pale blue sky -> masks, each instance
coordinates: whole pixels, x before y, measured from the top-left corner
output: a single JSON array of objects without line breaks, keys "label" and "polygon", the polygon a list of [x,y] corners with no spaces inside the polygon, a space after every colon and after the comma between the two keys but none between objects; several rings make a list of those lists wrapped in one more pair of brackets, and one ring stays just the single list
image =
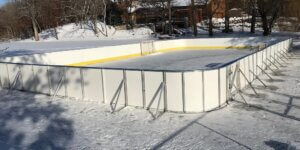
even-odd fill
[{"label": "pale blue sky", "polygon": [[0,5],[1,5],[7,1],[5,0],[0,0]]}]

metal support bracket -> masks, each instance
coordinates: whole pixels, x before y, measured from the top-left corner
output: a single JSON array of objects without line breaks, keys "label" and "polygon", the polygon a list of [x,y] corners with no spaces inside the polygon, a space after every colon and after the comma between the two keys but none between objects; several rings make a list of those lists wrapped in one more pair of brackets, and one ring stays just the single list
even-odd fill
[{"label": "metal support bracket", "polygon": [[116,111],[116,110],[119,100],[121,93],[122,88],[124,85],[124,78],[120,83],[118,87],[116,92],[115,93],[111,101],[110,100],[111,113],[115,113]]},{"label": "metal support bracket", "polygon": [[16,75],[14,79],[12,84],[11,85],[7,93],[7,94],[11,94],[9,93],[13,90],[12,89],[16,88],[14,87],[16,86],[21,74],[21,71],[19,70]]},{"label": "metal support bracket", "polygon": [[257,65],[258,68],[265,74],[271,79],[269,80],[273,80],[273,78],[264,70],[259,66]]},{"label": "metal support bracket", "polygon": [[266,68],[270,70],[275,74],[276,74],[275,70],[272,69],[269,65],[264,62],[263,63],[265,64]]},{"label": "metal support bracket", "polygon": [[252,73],[255,78],[256,79],[261,83],[263,83],[261,84],[265,87],[269,87],[259,78],[260,77],[256,75],[253,71],[249,70],[250,72],[251,73]]},{"label": "metal support bracket", "polygon": [[271,55],[272,60],[273,58],[275,62],[281,66],[279,67],[284,67],[279,61],[272,56]]},{"label": "metal support bracket", "polygon": [[241,69],[239,69],[240,72],[249,85],[255,94],[258,96],[258,93],[257,92],[252,85],[252,84],[248,79]]},{"label": "metal support bracket", "polygon": [[58,92],[62,86],[62,85],[64,81],[64,74],[59,81],[59,83],[57,87],[54,92],[54,93],[51,98],[51,100],[55,100],[53,99],[56,98],[56,97],[58,93]]},{"label": "metal support bracket", "polygon": [[267,62],[268,60],[271,64],[271,66],[272,64],[275,68],[280,69],[276,64],[269,59],[267,57]]},{"label": "metal support bracket", "polygon": [[[159,87],[155,93],[148,106],[147,105],[147,109],[153,118],[154,120],[161,116],[159,113],[159,109],[162,97],[162,93],[164,92],[165,84],[166,83],[162,82]],[[155,113],[151,112],[150,109],[158,95],[159,95],[159,97]],[[164,114],[164,111],[163,112]]]}]

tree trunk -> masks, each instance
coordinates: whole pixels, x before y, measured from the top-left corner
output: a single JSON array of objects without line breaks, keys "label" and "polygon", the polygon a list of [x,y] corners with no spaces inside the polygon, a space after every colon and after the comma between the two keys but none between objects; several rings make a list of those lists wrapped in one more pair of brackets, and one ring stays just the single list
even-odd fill
[{"label": "tree trunk", "polygon": [[254,33],[255,33],[256,23],[256,11],[253,7],[252,10],[251,17],[252,15],[251,22],[251,31],[249,32]]},{"label": "tree trunk", "polygon": [[213,23],[212,16],[213,15],[209,16],[209,36],[213,36]]},{"label": "tree trunk", "polygon": [[197,27],[196,19],[195,6],[195,1],[193,0],[191,0],[192,12],[192,19],[193,27],[194,35],[196,38],[198,34]]},{"label": "tree trunk", "polygon": [[263,26],[262,24],[264,32],[263,33],[264,36],[268,36],[270,33],[268,22],[267,16],[266,15],[262,15],[261,18],[262,18],[262,22]]},{"label": "tree trunk", "polygon": [[57,30],[55,26],[54,28],[55,36],[56,40],[59,40]]},{"label": "tree trunk", "polygon": [[171,4],[171,0],[168,0],[168,13],[169,19],[168,20],[169,24],[168,22],[168,29],[169,27],[168,31],[170,32],[168,32],[171,37],[172,33],[172,13]]},{"label": "tree trunk", "polygon": [[225,3],[226,3],[225,5],[225,31],[223,32],[228,33],[230,32],[230,19],[228,10],[229,8],[228,4],[227,2],[226,4],[227,0]]},{"label": "tree trunk", "polygon": [[38,28],[34,18],[30,19],[32,20],[32,22],[34,34],[35,41],[39,41],[40,39],[39,40]]},{"label": "tree trunk", "polygon": [[227,16],[225,13],[225,33],[229,33],[230,31],[230,20],[229,22],[230,19],[227,13]]},{"label": "tree trunk", "polygon": [[105,32],[105,37],[108,37],[107,24],[106,24],[107,10],[107,5],[105,0],[103,0],[104,9],[103,12],[103,20],[104,26],[105,30],[104,28]]}]

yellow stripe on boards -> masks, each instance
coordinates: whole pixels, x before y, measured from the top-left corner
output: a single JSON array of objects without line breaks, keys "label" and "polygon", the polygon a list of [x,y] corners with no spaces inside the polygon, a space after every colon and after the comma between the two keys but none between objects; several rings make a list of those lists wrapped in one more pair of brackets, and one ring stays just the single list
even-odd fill
[{"label": "yellow stripe on boards", "polygon": [[[251,48],[248,46],[196,46],[194,47],[182,47],[170,48],[157,50],[153,53],[164,53],[174,51],[195,50],[200,50],[198,51],[205,50],[214,50],[231,49],[240,49]],[[76,63],[72,64],[68,64],[67,66],[85,66],[97,64],[114,61],[117,61],[132,58],[139,57],[151,54],[152,53],[146,53],[142,55],[139,53],[140,54],[135,54],[120,56],[113,57],[100,59],[87,61],[83,62]]]}]

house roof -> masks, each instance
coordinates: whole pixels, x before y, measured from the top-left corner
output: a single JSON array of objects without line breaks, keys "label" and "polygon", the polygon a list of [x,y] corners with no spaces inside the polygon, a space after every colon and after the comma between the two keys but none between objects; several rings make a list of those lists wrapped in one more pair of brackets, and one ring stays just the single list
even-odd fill
[{"label": "house roof", "polygon": [[191,4],[191,0],[173,0],[173,6],[189,6]]},{"label": "house roof", "polygon": [[[172,6],[175,7],[186,7],[191,5],[191,0],[172,0]],[[132,13],[138,10],[138,9],[142,9],[146,7],[144,7],[138,2],[137,2],[131,10],[127,10]],[[211,0],[195,0],[195,5],[201,6],[199,5],[205,5],[205,3],[210,3]]]},{"label": "house roof", "polygon": [[[190,6],[191,4],[191,0],[173,0],[173,6]],[[211,0],[195,0],[196,5],[204,5],[206,3],[210,3]]]}]

